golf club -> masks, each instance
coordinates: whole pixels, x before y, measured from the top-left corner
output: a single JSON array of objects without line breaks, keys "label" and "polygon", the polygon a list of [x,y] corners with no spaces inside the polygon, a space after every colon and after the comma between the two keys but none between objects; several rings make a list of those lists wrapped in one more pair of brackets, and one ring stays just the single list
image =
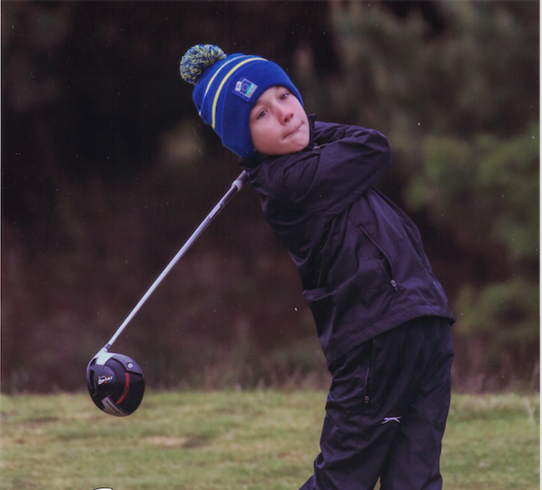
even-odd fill
[{"label": "golf club", "polygon": [[231,185],[231,187],[197,228],[143,296],[103,348],[92,358],[87,367],[87,384],[91,398],[98,408],[107,413],[117,416],[126,416],[132,414],[140,405],[144,392],[144,377],[141,369],[136,362],[126,355],[108,352],[113,344],[136,314],[165,277],[201,234],[237,192],[241,189],[248,179],[248,173],[244,170]]}]

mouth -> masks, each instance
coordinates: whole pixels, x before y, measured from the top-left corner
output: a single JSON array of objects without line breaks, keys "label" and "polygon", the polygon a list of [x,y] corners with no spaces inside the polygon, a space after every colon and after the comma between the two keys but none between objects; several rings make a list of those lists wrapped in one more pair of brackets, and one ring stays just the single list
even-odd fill
[{"label": "mouth", "polygon": [[294,130],[290,132],[285,135],[284,139],[288,139],[289,138],[295,134],[302,128],[303,124],[302,122],[301,124],[300,123]]}]

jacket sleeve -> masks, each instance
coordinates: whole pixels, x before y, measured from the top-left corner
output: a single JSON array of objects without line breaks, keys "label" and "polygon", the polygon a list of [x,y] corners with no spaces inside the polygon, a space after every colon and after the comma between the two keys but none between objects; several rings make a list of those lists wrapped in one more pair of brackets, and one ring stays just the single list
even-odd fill
[{"label": "jacket sleeve", "polygon": [[297,158],[280,159],[275,162],[280,168],[275,168],[273,181],[281,183],[275,188],[277,198],[287,201],[298,210],[311,215],[332,215],[340,213],[358,199],[391,164],[391,147],[386,137],[377,131],[360,127],[326,123],[317,123],[314,140],[315,146],[299,153]]}]

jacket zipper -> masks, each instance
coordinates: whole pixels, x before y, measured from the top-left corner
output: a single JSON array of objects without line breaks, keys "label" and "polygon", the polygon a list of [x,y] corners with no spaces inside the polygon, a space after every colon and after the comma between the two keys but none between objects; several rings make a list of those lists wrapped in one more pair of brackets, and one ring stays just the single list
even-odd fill
[{"label": "jacket zipper", "polygon": [[380,252],[385,259],[388,265],[389,269],[390,283],[394,290],[398,292],[398,287],[397,283],[393,277],[393,267],[391,261],[386,253],[378,244],[365,230],[361,225],[358,225],[360,229],[364,234],[371,242]]}]

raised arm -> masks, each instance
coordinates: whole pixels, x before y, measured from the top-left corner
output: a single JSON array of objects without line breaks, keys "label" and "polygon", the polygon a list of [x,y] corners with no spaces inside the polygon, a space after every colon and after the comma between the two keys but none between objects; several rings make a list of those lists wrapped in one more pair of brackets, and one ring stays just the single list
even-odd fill
[{"label": "raised arm", "polygon": [[386,137],[377,131],[359,127],[325,123],[316,123],[313,148],[299,153],[298,158],[279,158],[268,167],[268,180],[273,183],[275,197],[289,206],[293,206],[306,213],[316,215],[324,215],[338,214],[348,207],[372,185],[377,177],[385,171],[391,163],[391,146]]}]

